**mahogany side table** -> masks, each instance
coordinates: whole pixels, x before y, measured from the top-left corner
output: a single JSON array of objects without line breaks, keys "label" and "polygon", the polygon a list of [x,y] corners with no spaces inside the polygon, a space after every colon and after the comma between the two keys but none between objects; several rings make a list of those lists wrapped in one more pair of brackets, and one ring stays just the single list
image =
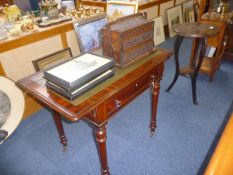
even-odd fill
[{"label": "mahogany side table", "polygon": [[149,102],[151,109],[150,121],[149,128],[151,136],[154,134],[156,126],[156,116],[160,85],[160,81],[162,77],[165,62],[173,53],[170,51],[162,49],[156,49],[158,50],[146,56],[125,68],[122,69],[115,67],[115,75],[72,101],[68,101],[58,94],[45,86],[45,80],[43,77],[43,72],[38,72],[22,79],[16,83],[34,97],[49,107],[53,113],[53,117],[60,139],[61,144],[65,147],[67,147],[67,141],[61,120],[61,116],[72,122],[75,122],[79,120],[86,120],[92,126],[94,134],[93,135],[97,144],[97,150],[99,154],[102,175],[110,175],[110,171],[108,167],[106,144],[107,132],[106,125],[110,121],[114,114],[125,106],[141,93],[150,87],[151,101],[151,105]]},{"label": "mahogany side table", "polygon": [[[184,23],[180,24],[176,24],[173,29],[177,33],[177,37],[175,43],[175,58],[176,70],[174,78],[170,85],[166,90],[167,92],[171,90],[178,78],[180,74],[191,78],[192,90],[193,103],[196,105],[198,104],[196,96],[196,81],[201,64],[205,55],[206,49],[206,39],[209,37],[216,35],[219,31],[219,30],[216,26],[208,25],[210,24],[194,23]],[[193,61],[191,66],[180,68],[179,63],[179,50],[184,37],[192,38],[192,39],[196,40],[196,46],[194,49]]]}]

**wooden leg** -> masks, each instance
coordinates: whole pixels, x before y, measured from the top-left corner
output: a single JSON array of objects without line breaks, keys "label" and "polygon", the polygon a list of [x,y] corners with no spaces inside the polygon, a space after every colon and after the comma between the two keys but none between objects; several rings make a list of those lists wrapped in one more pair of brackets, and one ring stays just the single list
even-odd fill
[{"label": "wooden leg", "polygon": [[[205,38],[201,38],[197,43],[201,45],[199,46],[198,44],[197,49],[200,47],[200,53],[199,60],[196,59],[196,61],[198,61],[196,68],[195,66],[194,74],[191,80],[192,82],[192,88],[193,102],[195,105],[199,105],[198,104],[196,96],[196,81],[198,74],[200,68],[203,61],[204,55],[205,57],[206,47],[206,40]],[[195,64],[196,66],[196,63]]]},{"label": "wooden leg", "polygon": [[209,76],[209,82],[212,82],[213,81],[213,77],[214,73],[212,71]]},{"label": "wooden leg", "polygon": [[179,50],[184,37],[178,35],[175,42],[175,58],[176,70],[175,75],[173,80],[169,86],[166,90],[166,92],[170,91],[170,90],[174,85],[178,78],[179,74],[179,57],[178,59],[179,55]]},{"label": "wooden leg", "polygon": [[196,77],[192,77],[191,79],[192,89],[193,103],[196,105],[198,105],[197,99],[196,96]]},{"label": "wooden leg", "polygon": [[60,115],[59,113],[53,110],[52,109],[52,113],[53,119],[55,124],[60,138],[60,142],[63,146],[63,151],[66,151],[67,147],[67,141],[63,127],[63,126]]},{"label": "wooden leg", "polygon": [[157,107],[158,103],[158,99],[160,88],[160,86],[159,81],[156,81],[154,76],[152,76],[151,91],[151,115],[150,128],[149,126],[150,130],[150,136],[154,136],[153,135],[155,131],[156,125]]},{"label": "wooden leg", "polygon": [[107,156],[106,145],[106,130],[105,126],[104,126],[100,128],[96,127],[95,130],[95,138],[97,143],[97,147],[99,155],[101,167],[101,175],[110,175],[110,174],[108,166]]}]

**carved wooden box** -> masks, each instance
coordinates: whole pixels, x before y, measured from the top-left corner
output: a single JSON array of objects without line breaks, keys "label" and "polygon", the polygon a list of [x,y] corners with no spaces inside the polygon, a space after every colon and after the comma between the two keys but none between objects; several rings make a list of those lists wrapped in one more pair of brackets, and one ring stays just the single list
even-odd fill
[{"label": "carved wooden box", "polygon": [[101,31],[102,35],[102,42],[103,54],[110,57],[114,58],[116,65],[123,68],[128,65],[141,58],[147,54],[153,51],[154,46],[153,37],[154,25],[154,21],[146,19],[146,13],[139,13],[120,18],[117,20],[109,23],[104,27],[103,27]]}]

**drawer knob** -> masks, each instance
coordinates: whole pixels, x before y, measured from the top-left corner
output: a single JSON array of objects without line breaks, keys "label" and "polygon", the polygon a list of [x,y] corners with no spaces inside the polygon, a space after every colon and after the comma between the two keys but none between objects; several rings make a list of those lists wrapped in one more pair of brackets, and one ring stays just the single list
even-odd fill
[{"label": "drawer knob", "polygon": [[121,101],[117,100],[115,100],[115,105],[118,110],[121,106]]},{"label": "drawer knob", "polygon": [[136,83],[135,86],[138,87],[138,83]]}]

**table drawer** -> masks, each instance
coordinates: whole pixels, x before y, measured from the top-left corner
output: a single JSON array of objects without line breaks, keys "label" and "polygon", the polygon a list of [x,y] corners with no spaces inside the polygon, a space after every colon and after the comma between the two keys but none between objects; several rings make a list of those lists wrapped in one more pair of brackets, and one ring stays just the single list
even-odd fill
[{"label": "table drawer", "polygon": [[109,99],[107,101],[106,105],[108,116],[109,116],[115,112],[120,109],[124,106],[130,101],[143,91],[150,86],[151,78],[152,75],[154,75],[157,80],[159,77],[159,72],[158,68],[147,73],[137,80],[134,81],[127,86],[122,89],[114,95]]}]

